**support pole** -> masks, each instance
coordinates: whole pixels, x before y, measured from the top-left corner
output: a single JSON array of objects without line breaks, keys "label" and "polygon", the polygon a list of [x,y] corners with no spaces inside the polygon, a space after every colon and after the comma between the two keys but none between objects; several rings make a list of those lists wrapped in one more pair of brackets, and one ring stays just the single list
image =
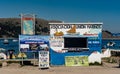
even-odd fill
[{"label": "support pole", "polygon": [[22,59],[22,67],[23,65],[23,52],[21,53]]},{"label": "support pole", "polygon": [[35,64],[35,51],[34,53],[34,66]]}]

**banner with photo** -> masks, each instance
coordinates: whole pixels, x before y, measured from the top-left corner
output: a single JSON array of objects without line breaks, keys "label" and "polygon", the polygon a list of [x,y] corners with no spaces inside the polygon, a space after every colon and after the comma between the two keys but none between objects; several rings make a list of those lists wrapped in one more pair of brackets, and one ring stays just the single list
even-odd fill
[{"label": "banner with photo", "polygon": [[43,50],[48,51],[49,49],[49,36],[45,36],[33,35],[34,36],[28,35],[19,35],[19,48],[21,52],[34,52]]},{"label": "banner with photo", "polygon": [[65,65],[68,66],[89,66],[88,57],[89,56],[66,56],[65,59]]}]

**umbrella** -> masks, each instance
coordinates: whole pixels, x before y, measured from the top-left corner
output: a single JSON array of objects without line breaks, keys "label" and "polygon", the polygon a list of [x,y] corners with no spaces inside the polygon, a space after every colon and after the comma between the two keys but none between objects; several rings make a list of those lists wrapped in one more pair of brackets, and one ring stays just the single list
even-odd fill
[{"label": "umbrella", "polygon": [[21,57],[26,58],[27,58],[27,55],[25,53],[21,53],[21,51],[18,55],[18,58],[23,58]]}]

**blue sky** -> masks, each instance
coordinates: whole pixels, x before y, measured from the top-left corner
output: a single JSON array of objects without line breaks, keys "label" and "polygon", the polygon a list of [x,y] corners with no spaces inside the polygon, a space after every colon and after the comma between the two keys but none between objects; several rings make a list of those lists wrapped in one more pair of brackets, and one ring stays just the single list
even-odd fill
[{"label": "blue sky", "polygon": [[103,22],[103,29],[108,30],[112,32],[119,32],[120,30],[119,28],[120,24],[120,0],[0,0],[0,18],[18,17],[20,13],[26,14],[27,13],[36,14],[38,18],[40,18],[50,20],[58,20],[66,22]]}]

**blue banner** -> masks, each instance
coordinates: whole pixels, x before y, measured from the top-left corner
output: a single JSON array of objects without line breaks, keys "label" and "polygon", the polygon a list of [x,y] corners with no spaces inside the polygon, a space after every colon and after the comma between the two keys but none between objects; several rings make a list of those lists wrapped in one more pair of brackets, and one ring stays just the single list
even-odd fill
[{"label": "blue banner", "polygon": [[49,42],[49,36],[42,36],[36,35],[32,36],[28,35],[19,35],[19,47],[21,52],[30,52],[28,51],[34,52],[44,50],[48,50]]}]

